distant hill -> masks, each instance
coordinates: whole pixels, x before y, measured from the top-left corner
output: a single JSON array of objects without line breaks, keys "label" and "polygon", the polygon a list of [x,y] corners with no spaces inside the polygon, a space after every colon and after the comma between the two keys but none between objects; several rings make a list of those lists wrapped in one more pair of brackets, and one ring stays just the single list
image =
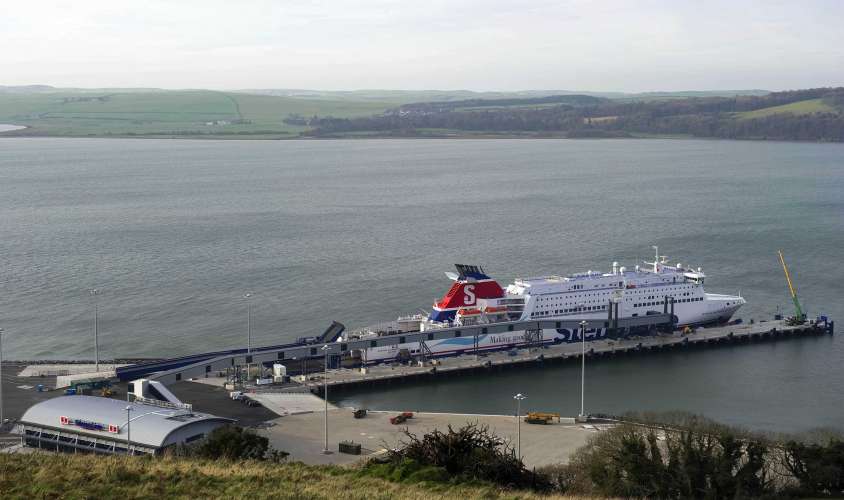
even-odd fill
[{"label": "distant hill", "polygon": [[124,136],[149,137],[197,137],[274,138],[295,137],[309,128],[306,123],[296,124],[287,119],[289,115],[351,117],[383,112],[398,104],[393,102],[293,98],[199,90],[170,91],[157,89],[86,89],[82,91],[50,88],[33,91],[0,91],[0,123],[24,125],[26,129],[2,133],[2,136],[57,136],[80,137]]},{"label": "distant hill", "polygon": [[326,91],[299,89],[272,89],[235,91],[142,89],[68,89],[42,85],[0,86],[0,124],[23,125],[25,129],[2,132],[2,136],[257,138],[410,136],[414,137],[495,136],[620,137],[679,136],[832,141],[841,141],[842,88],[824,88],[771,93],[763,90],[743,90],[628,93],[537,90],[510,92],[477,92],[466,90],[384,90]]},{"label": "distant hill", "polygon": [[242,93],[312,99],[363,100],[390,101],[403,104],[424,102],[486,99],[539,98],[551,96],[570,95],[584,95],[614,99],[630,99],[635,100],[692,97],[729,97],[747,95],[765,95],[771,91],[757,89],[706,91],[664,91],[637,93],[560,90],[489,91],[451,90],[400,90],[376,89],[345,91],[329,91],[298,89],[243,89],[234,92]]},{"label": "distant hill", "polygon": [[684,136],[750,139],[826,141],[844,141],[844,88],[820,88],[764,94],[726,97],[680,97],[652,99],[611,99],[588,96],[553,96],[538,98],[479,99],[464,101],[420,103],[399,106],[379,115],[345,118],[325,117],[309,122],[314,128],[308,133],[323,137],[388,135],[393,136],[419,136],[492,135],[576,137],[619,137]]},{"label": "distant hill", "polygon": [[0,93],[28,93],[47,92],[56,90],[55,88],[47,85],[36,85],[14,86],[6,86],[0,85]]},{"label": "distant hill", "polygon": [[608,100],[604,98],[579,94],[571,94],[567,95],[554,95],[534,98],[516,97],[496,99],[474,99],[428,102],[405,104],[387,113],[430,113],[463,110],[485,110],[498,109],[529,108],[534,109],[551,105],[556,106],[560,105],[581,106],[597,105]]}]

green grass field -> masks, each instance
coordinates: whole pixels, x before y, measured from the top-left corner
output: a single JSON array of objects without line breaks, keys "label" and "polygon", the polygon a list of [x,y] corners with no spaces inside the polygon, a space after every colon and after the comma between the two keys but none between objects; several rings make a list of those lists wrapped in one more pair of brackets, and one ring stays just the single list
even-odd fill
[{"label": "green grass field", "polygon": [[802,115],[825,112],[837,112],[836,108],[824,103],[822,99],[809,99],[778,106],[774,106],[735,114],[738,119],[747,119],[760,118],[777,114],[789,113],[795,115]]},{"label": "green grass field", "polygon": [[326,466],[308,466],[296,463],[274,464],[265,462],[132,457],[82,455],[24,454],[0,454],[0,490],[4,499],[65,498],[129,499],[140,498],[232,498],[361,499],[387,499],[400,498],[426,500],[434,498],[463,500],[476,499],[557,499],[566,497],[541,495],[519,490],[508,491],[489,486],[468,486],[443,483],[426,483],[406,484],[364,476],[351,469]]},{"label": "green grass field", "polygon": [[[223,136],[272,138],[274,134],[281,137],[295,136],[306,128],[282,122],[290,114],[346,117],[374,114],[396,105],[392,102],[367,100],[363,101],[297,98],[208,91],[158,91],[118,92],[104,91],[63,91],[25,94],[0,93],[0,123],[29,126],[26,130],[13,132],[14,135],[39,136],[134,136],[142,135],[161,136]],[[219,121],[228,123],[207,125]],[[244,123],[231,123],[240,120]]]}]

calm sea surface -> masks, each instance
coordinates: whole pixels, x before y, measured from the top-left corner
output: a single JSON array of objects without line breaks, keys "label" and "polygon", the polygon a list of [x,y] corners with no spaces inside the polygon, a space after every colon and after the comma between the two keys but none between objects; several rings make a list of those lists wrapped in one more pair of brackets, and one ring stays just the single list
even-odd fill
[{"label": "calm sea surface", "polygon": [[[489,140],[227,141],[40,139],[0,139],[0,321],[6,359],[92,358],[92,300],[87,290],[99,288],[101,357],[170,356],[245,345],[247,291],[253,292],[253,331],[257,344],[276,343],[321,332],[334,318],[353,328],[428,307],[450,284],[443,274],[454,262],[477,263],[504,283],[518,276],[609,269],[614,259],[630,267],[650,256],[654,244],[673,261],[704,267],[709,292],[742,293],[749,302],[738,316],[745,318],[769,316],[790,303],[775,251],[782,248],[793,269],[800,296],[812,315],[825,313],[844,321],[844,145],[680,140]],[[839,336],[679,353],[620,358],[587,366],[587,409],[591,411],[686,410],[761,429],[791,431],[821,426],[844,427],[844,349]],[[338,401],[372,408],[511,413],[514,392],[528,394],[527,407],[575,414],[579,408],[579,367],[574,364],[420,384],[397,385],[387,390],[341,393]]]}]

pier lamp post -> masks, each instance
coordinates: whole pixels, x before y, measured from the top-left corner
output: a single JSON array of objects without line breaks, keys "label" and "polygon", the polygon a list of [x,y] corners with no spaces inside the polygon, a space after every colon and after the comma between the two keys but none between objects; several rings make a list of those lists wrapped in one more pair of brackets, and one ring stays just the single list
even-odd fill
[{"label": "pier lamp post", "polygon": [[582,362],[581,385],[581,408],[579,416],[582,420],[586,418],[585,409],[585,328],[587,323],[585,320],[580,322],[580,332],[582,348],[582,353],[581,358]]},{"label": "pier lamp post", "polygon": [[2,343],[3,334],[4,330],[0,327],[0,429],[2,429],[5,422],[3,410],[2,382],[2,364],[3,360]]},{"label": "pier lamp post", "polygon": [[247,354],[251,354],[251,339],[252,335],[251,322],[251,302],[249,299],[253,296],[252,292],[246,292],[243,296],[247,303]]},{"label": "pier lamp post", "polygon": [[126,450],[126,454],[129,455],[130,453],[130,416],[131,406],[127,405],[125,409],[126,410],[127,418],[127,424],[126,422],[127,430],[126,445],[127,449]]},{"label": "pier lamp post", "polygon": [[516,418],[517,422],[517,457],[521,460],[520,444],[521,440],[520,429],[521,418],[520,411],[520,405],[522,400],[526,399],[526,396],[520,393],[519,393],[514,396],[514,398],[517,402]]},{"label": "pier lamp post", "polygon": [[94,302],[94,338],[95,360],[95,371],[99,373],[99,365],[98,342],[98,296],[100,295],[101,291],[95,288],[88,291],[93,298]]},{"label": "pier lamp post", "polygon": [[324,421],[324,445],[323,454],[329,454],[331,453],[328,447],[328,391],[327,378],[329,345],[327,344],[320,349],[324,352],[324,361],[325,359],[323,380],[324,390],[324,402],[325,406]]},{"label": "pier lamp post", "polygon": [[[251,339],[252,335],[251,322],[251,310],[252,306],[250,298],[253,296],[252,292],[247,292],[242,296],[246,300],[247,306],[247,356],[251,354]],[[250,376],[250,363],[246,363],[246,379],[248,380]]]}]

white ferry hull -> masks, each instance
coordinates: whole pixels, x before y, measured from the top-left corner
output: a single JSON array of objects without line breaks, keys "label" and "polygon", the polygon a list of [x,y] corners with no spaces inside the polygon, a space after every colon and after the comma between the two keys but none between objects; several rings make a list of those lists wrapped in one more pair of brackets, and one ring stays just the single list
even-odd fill
[{"label": "white ferry hull", "polygon": [[[426,321],[436,326],[453,325],[493,324],[502,321],[562,320],[571,321],[608,319],[610,308],[616,309],[618,318],[640,317],[663,312],[668,302],[677,327],[722,323],[727,322],[746,301],[740,296],[706,293],[703,289],[704,275],[700,269],[694,270],[678,263],[671,267],[657,251],[652,268],[629,271],[614,262],[610,273],[586,272],[565,277],[551,276],[516,280],[504,289],[478,266],[456,264],[457,273],[446,273],[454,282],[444,296],[434,303],[432,313],[424,318],[411,318],[420,325],[408,327],[407,317],[402,332],[420,329]],[[528,344],[523,330],[502,334],[489,334],[476,337],[459,337],[428,341],[423,345],[408,343],[362,350],[360,358],[365,365],[409,357],[446,356],[478,351],[508,349]],[[577,342],[581,340],[577,331],[559,329],[543,331],[541,343]],[[587,331],[587,341],[603,338],[608,332],[604,329]],[[379,335],[385,332],[369,332],[368,335]]]},{"label": "white ferry hull", "polygon": [[[516,331],[499,334],[486,334],[478,336],[477,352],[486,352],[511,349],[533,345],[540,345],[581,342],[580,333],[578,329],[547,329],[542,332],[542,340],[530,342],[525,339],[525,331]],[[375,364],[399,360],[404,356],[415,358],[422,356],[422,346],[418,343],[403,343],[395,345],[364,349],[361,353],[361,363],[366,364]],[[426,357],[442,357],[476,353],[475,338],[471,336],[425,341]],[[693,326],[727,322],[741,306],[737,305],[733,307],[709,312],[701,312],[693,316],[685,315],[687,321],[679,323],[679,326]],[[585,335],[587,343],[607,338],[608,329],[587,329]],[[568,316],[566,320],[598,320],[607,318],[602,314],[576,316],[575,318]]]}]

